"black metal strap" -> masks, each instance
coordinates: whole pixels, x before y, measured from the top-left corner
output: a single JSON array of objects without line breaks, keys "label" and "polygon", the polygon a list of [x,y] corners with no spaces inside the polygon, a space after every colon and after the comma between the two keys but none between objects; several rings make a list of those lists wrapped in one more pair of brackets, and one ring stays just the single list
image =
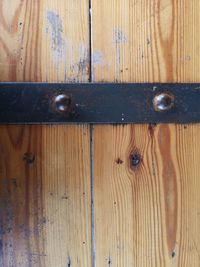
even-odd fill
[{"label": "black metal strap", "polygon": [[53,124],[58,123],[62,124],[69,123],[166,123],[195,123],[200,122],[200,84],[141,84],[136,83],[120,84],[113,83],[107,84],[96,84],[92,83],[84,84],[58,84],[36,83],[0,83],[0,124]]}]

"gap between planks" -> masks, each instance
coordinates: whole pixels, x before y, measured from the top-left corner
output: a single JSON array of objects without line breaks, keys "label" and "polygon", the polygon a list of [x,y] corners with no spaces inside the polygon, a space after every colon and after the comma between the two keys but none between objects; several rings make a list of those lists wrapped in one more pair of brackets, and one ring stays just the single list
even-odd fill
[{"label": "gap between planks", "polygon": [[94,201],[94,139],[93,128],[93,124],[90,124],[90,165],[91,183],[91,253],[92,257],[91,261],[92,267],[95,267],[96,265],[96,260],[95,239],[95,218]]}]

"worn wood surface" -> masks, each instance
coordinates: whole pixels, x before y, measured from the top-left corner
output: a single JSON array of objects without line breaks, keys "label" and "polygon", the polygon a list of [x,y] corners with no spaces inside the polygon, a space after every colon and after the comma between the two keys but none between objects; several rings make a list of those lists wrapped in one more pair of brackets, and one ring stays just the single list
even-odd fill
[{"label": "worn wood surface", "polygon": [[[198,160],[200,156],[199,125],[135,125],[88,126],[0,126],[0,266],[7,267],[47,266],[54,267],[102,267],[106,266],[125,267],[133,266],[150,267],[197,267],[200,263],[200,220],[199,167]],[[200,2],[196,0],[157,0],[133,1],[129,0],[75,1],[48,0],[40,1],[18,0],[9,1],[4,0],[0,2],[0,81],[65,81],[76,82],[92,80],[98,82],[106,81],[149,82],[199,82],[200,50],[199,51]],[[91,23],[88,22],[91,13]]]},{"label": "worn wood surface", "polygon": [[89,67],[89,35],[88,12],[88,1],[84,0],[80,2],[76,1],[63,1],[57,0],[53,1],[49,0],[40,1],[18,0],[13,0],[11,5],[9,1],[3,0],[0,3],[0,77],[1,81],[42,81],[53,82],[74,81],[78,82],[83,81],[88,81]]},{"label": "worn wood surface", "polygon": [[[5,267],[41,267],[91,266],[91,244],[90,223],[91,219],[90,204],[90,152],[89,126],[59,126],[55,127],[47,126],[1,126],[0,131],[0,266]],[[88,5],[87,1],[70,1],[50,0],[40,1],[18,0],[9,1],[3,0],[0,4],[0,81],[45,81],[50,82],[77,81],[88,81],[89,75],[89,38]]]},{"label": "worn wood surface", "polygon": [[[200,199],[199,195],[200,181],[199,176],[200,172],[199,161],[200,154],[199,135],[199,125],[142,125],[127,125],[125,126],[95,126],[93,130],[94,174],[95,256],[96,267],[107,266],[133,266],[164,267],[175,266],[180,267],[199,266],[200,237],[199,233],[200,221],[199,215],[200,207]],[[92,0],[92,81],[166,82],[200,82],[199,69],[200,65],[199,34],[200,21],[199,17],[200,1],[174,1],[169,0],[139,1],[120,1]],[[131,155],[134,156],[131,162]]]}]

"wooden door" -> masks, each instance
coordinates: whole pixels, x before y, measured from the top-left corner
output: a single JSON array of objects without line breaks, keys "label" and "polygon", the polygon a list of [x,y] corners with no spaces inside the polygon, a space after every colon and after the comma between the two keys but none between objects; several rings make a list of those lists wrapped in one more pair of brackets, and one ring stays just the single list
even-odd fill
[{"label": "wooden door", "polygon": [[[199,163],[200,153],[200,125],[166,125],[122,125],[4,126],[0,126],[0,267],[102,267],[106,266],[123,267],[198,267],[200,263],[200,171]],[[194,0],[71,0],[37,0],[0,0],[0,81],[80,82],[200,82],[199,68],[200,64],[199,31],[200,25],[200,1]],[[132,162],[133,156],[138,158],[136,166]]]}]

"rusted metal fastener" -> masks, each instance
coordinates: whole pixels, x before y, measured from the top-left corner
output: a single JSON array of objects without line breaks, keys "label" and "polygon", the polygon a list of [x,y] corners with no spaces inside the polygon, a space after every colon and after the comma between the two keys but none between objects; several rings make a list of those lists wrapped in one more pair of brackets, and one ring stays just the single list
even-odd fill
[{"label": "rusted metal fastener", "polygon": [[155,111],[159,112],[163,112],[168,111],[172,109],[174,105],[175,97],[172,93],[166,92],[162,92],[164,93],[160,93],[155,96],[153,100],[153,107]]},{"label": "rusted metal fastener", "polygon": [[67,95],[62,93],[63,94],[59,94],[54,97],[53,102],[54,107],[57,112],[67,115],[71,115],[75,113],[75,106],[72,101],[71,97]]}]

